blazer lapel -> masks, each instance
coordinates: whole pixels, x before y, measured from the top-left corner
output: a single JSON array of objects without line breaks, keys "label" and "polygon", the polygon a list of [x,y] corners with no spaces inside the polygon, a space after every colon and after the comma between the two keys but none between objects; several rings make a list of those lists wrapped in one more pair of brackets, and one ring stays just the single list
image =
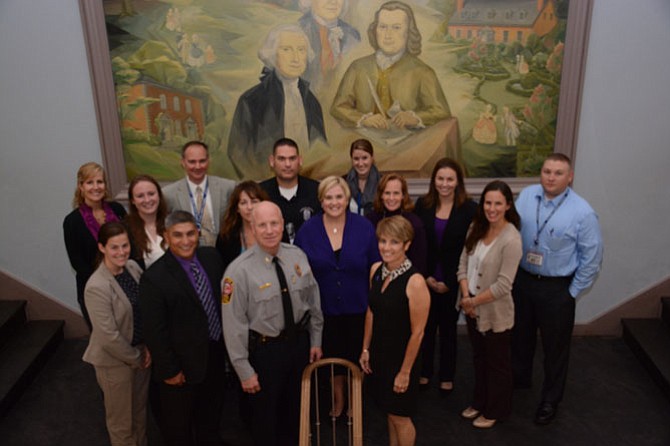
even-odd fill
[{"label": "blazer lapel", "polygon": [[179,204],[180,209],[186,210],[192,213],[192,206],[189,191],[188,183],[185,177],[179,184],[177,197]]},{"label": "blazer lapel", "polygon": [[[103,278],[109,283],[111,288],[113,292],[113,299],[120,302],[126,309],[128,311],[132,312],[132,307],[129,299],[125,297],[125,293],[118,282],[115,278],[113,274],[108,270],[106,266],[101,265],[100,270]],[[125,298],[121,298],[122,295]]]},{"label": "blazer lapel", "polygon": [[189,296],[200,306],[200,300],[187,274],[172,253],[169,253],[168,261],[166,265],[170,272],[184,292]]}]

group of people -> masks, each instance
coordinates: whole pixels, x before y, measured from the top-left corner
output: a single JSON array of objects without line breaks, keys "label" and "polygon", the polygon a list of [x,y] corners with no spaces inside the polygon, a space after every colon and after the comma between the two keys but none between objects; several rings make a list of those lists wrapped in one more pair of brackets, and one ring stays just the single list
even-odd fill
[{"label": "group of people", "polygon": [[[331,175],[319,182],[300,175],[301,158],[296,141],[282,137],[275,142],[268,161],[276,176],[262,182],[229,180],[208,174],[209,152],[206,143],[191,140],[181,149],[185,178],[163,188],[148,174],[133,178],[128,189],[128,211],[110,199],[102,166],[88,162],[79,169],[72,211],[63,223],[67,252],[77,276],[77,297],[92,334],[83,360],[93,364],[104,398],[108,431],[113,445],[145,445],[148,393],[166,445],[218,445],[227,367],[233,369],[244,395],[242,411],[256,445],[297,444],[300,378],[305,365],[324,357],[341,357],[361,366],[377,406],[387,415],[390,445],[413,445],[417,434],[411,419],[417,412],[419,391],[431,388],[437,367],[437,390],[445,397],[453,391],[456,361],[457,321],[462,310],[472,345],[475,383],[471,404],[460,415],[485,429],[510,416],[513,388],[530,386],[537,329],[542,334],[545,374],[536,422],[543,425],[554,419],[565,385],[576,298],[595,281],[602,257],[602,241],[595,212],[570,188],[572,169],[569,157],[552,153],[541,168],[541,184],[525,188],[515,202],[510,187],[503,181],[490,181],[476,203],[467,197],[462,166],[447,157],[435,163],[427,193],[412,203],[406,179],[395,173],[382,174],[375,168],[373,144],[363,138],[350,144],[351,170],[341,177]],[[330,416],[336,418],[348,413],[345,377],[337,372],[331,380],[333,399]],[[434,365],[437,332],[440,358]]]}]

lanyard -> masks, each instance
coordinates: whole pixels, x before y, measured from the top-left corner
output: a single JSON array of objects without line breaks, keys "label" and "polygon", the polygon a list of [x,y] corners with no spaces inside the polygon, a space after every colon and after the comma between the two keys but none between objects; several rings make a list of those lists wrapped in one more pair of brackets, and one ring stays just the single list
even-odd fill
[{"label": "lanyard", "polygon": [[537,207],[536,212],[536,222],[537,232],[534,241],[534,245],[538,247],[540,233],[543,231],[549,221],[564,202],[568,195],[568,191],[567,190],[561,199],[544,221],[541,226],[539,222],[540,208],[542,197],[538,197]]},{"label": "lanyard", "polygon": [[189,195],[193,211],[197,226],[200,231],[201,227],[201,223],[204,212],[206,205],[206,200],[208,192],[208,180],[207,178],[203,194],[203,196],[201,204],[200,209],[198,209],[192,192],[188,186]]}]

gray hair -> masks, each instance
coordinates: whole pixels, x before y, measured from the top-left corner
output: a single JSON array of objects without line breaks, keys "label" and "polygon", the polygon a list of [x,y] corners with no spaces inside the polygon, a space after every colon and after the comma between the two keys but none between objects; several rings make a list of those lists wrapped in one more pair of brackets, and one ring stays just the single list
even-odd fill
[{"label": "gray hair", "polygon": [[[301,11],[306,12],[311,10],[311,8],[313,0],[299,0],[299,7]],[[339,17],[341,17],[347,13],[349,5],[349,1],[347,0],[343,0],[343,5]]]},{"label": "gray hair", "polygon": [[297,24],[284,24],[271,29],[268,34],[262,46],[258,52],[258,56],[265,66],[272,69],[276,69],[276,59],[279,37],[282,32],[289,32],[299,34],[303,36],[307,45],[307,64],[311,63],[315,56],[310,44],[308,36],[305,33]]},{"label": "gray hair", "polygon": [[165,229],[167,230],[173,226],[177,224],[186,223],[191,223],[197,227],[196,218],[189,212],[181,210],[176,210],[167,215],[165,219]]}]

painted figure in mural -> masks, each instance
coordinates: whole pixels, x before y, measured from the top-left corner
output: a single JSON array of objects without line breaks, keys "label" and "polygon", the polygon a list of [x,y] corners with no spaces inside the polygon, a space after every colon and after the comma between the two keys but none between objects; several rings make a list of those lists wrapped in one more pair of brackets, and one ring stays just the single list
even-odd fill
[{"label": "painted figure in mural", "polygon": [[519,124],[520,122],[510,110],[508,106],[503,106],[503,112],[501,117],[504,127],[505,140],[507,146],[516,146],[516,140],[520,134]]},{"label": "painted figure in mural", "polygon": [[375,15],[375,19],[368,28],[368,36],[375,53],[356,60],[349,66],[340,84],[330,112],[342,125],[349,127],[370,127],[380,129],[387,129],[393,126],[410,129],[419,129],[433,124],[450,116],[449,106],[433,69],[417,58],[421,51],[421,36],[415,21],[413,11],[406,3],[391,1],[382,5]]},{"label": "painted figure in mural", "polygon": [[333,71],[341,61],[343,55],[360,42],[360,35],[358,31],[340,18],[347,10],[347,0],[300,0],[301,9],[307,12],[299,20],[300,26],[308,37],[312,48],[315,54],[314,60],[309,64],[306,72],[303,77],[310,82],[310,86],[313,91],[318,91],[321,86],[330,83]]},{"label": "painted figure in mural", "polygon": [[474,126],[472,135],[474,140],[482,144],[495,144],[497,139],[497,131],[495,123],[495,116],[492,112],[492,108],[491,104],[486,104],[485,111],[480,113],[480,117]]},{"label": "painted figure in mural", "polygon": [[270,31],[258,55],[264,65],[259,84],[246,91],[240,97],[232,120],[227,153],[239,176],[245,178],[253,178],[262,176],[274,142],[280,138],[285,137],[295,140],[300,147],[309,148],[311,143],[318,139],[326,140],[322,109],[317,99],[309,89],[309,83],[301,78],[309,62],[314,56],[306,35],[298,25],[282,25]]}]

